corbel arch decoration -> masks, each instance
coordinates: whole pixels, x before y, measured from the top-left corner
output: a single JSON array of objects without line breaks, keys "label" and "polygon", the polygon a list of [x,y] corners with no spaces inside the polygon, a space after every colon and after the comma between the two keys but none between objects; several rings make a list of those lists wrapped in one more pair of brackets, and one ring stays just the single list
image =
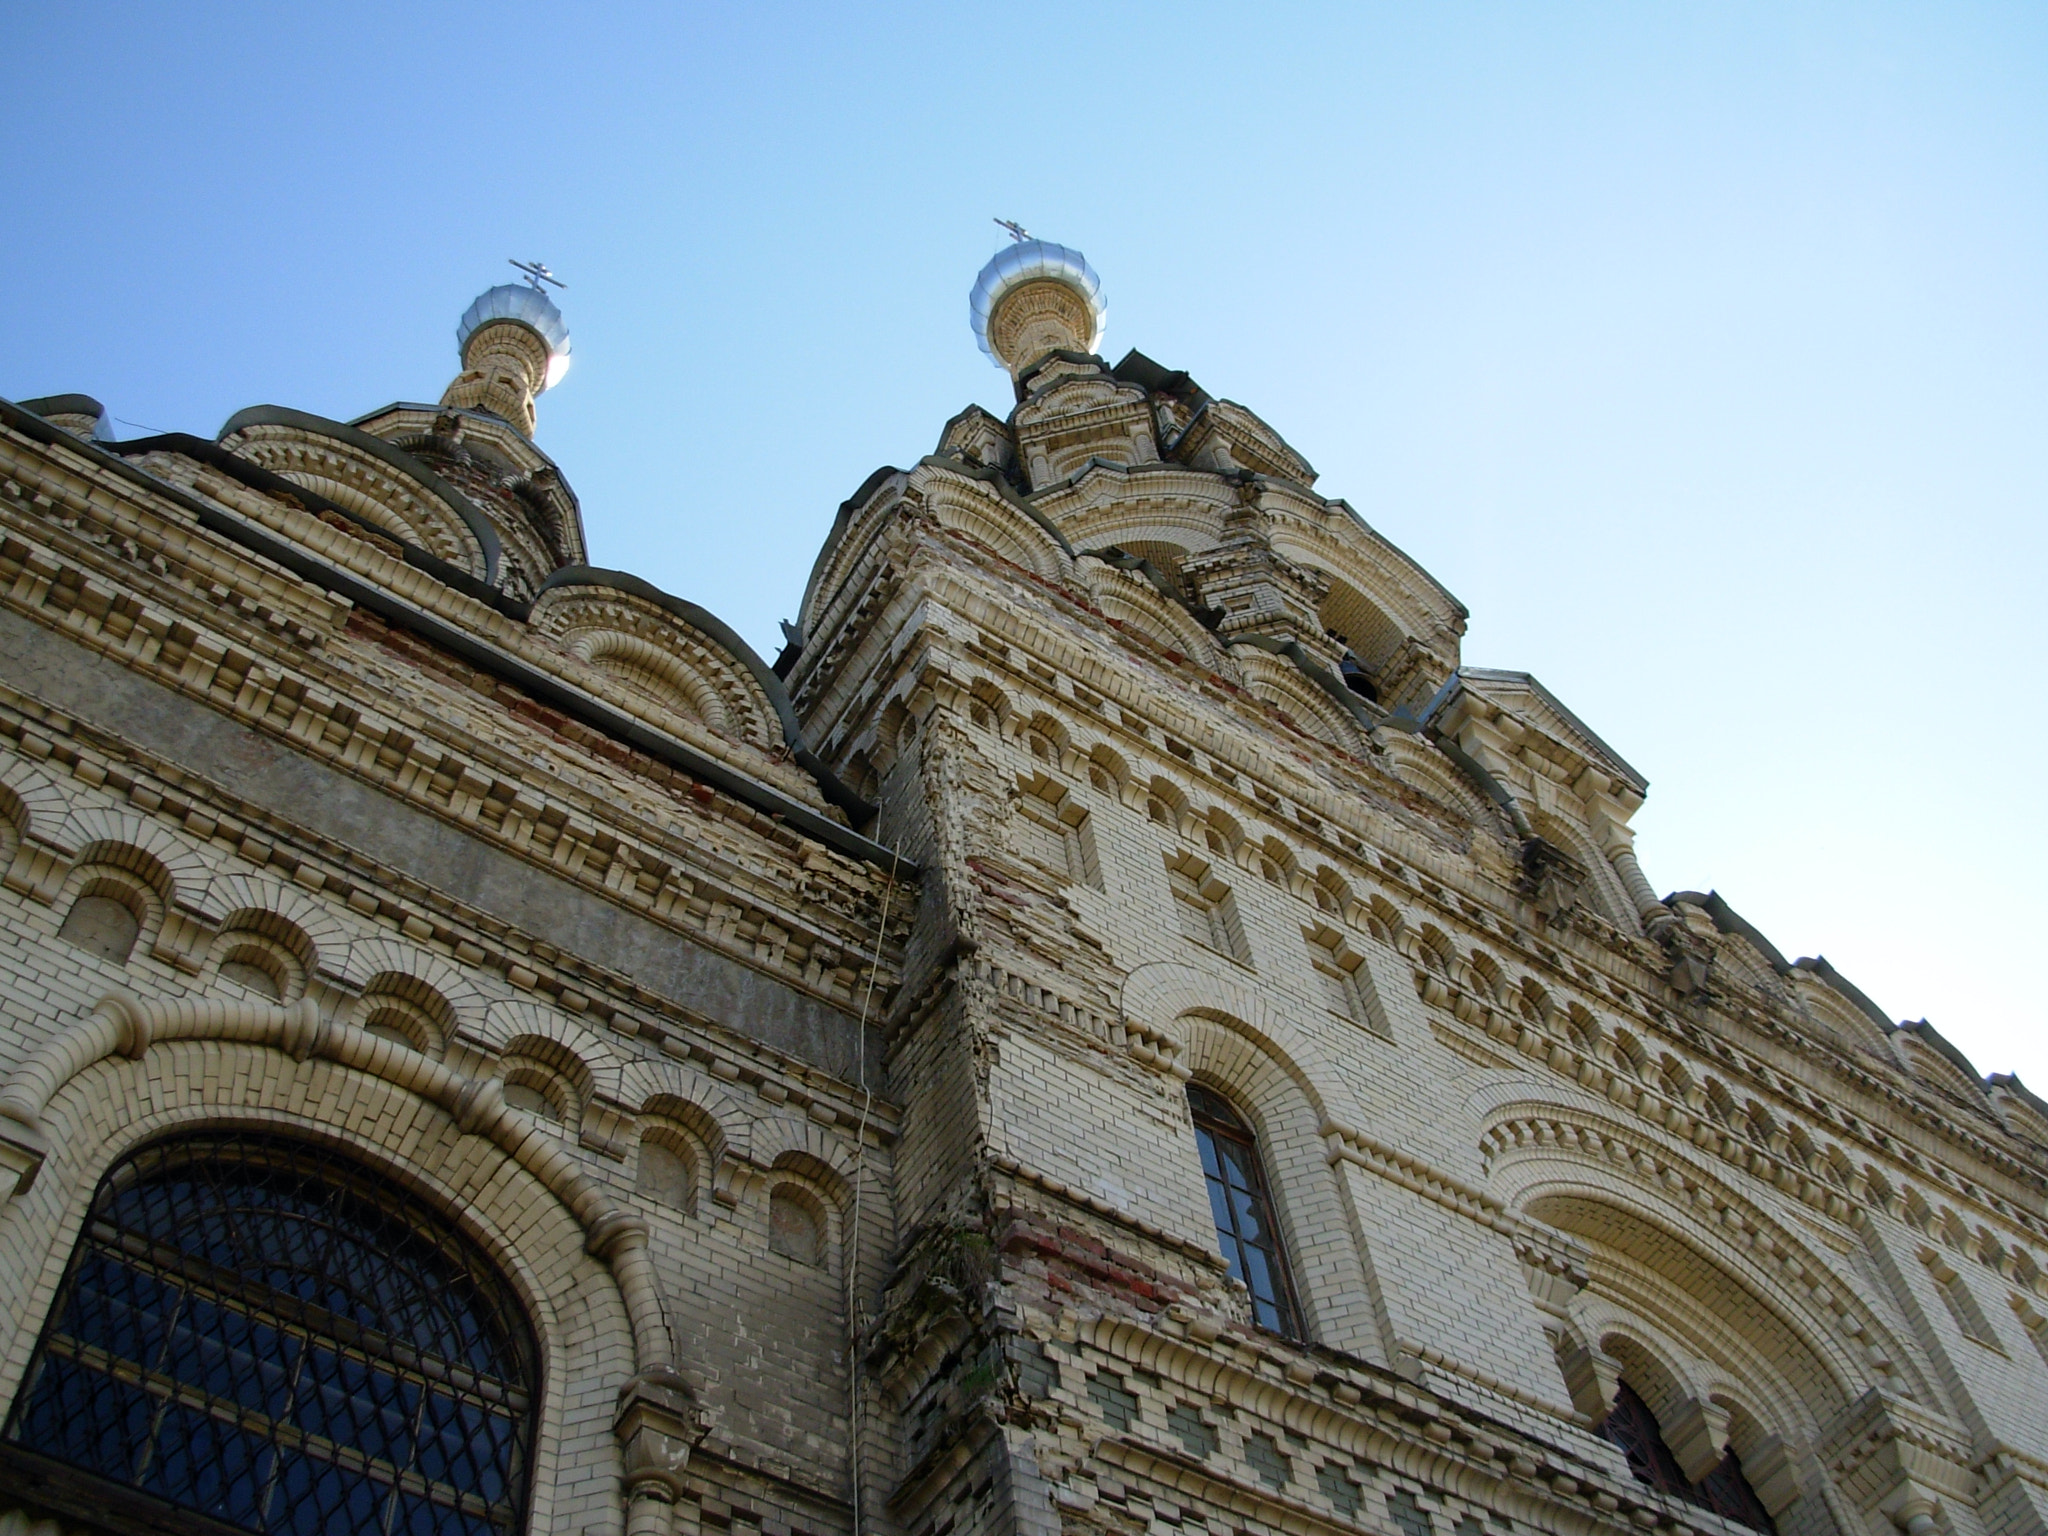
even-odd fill
[{"label": "corbel arch decoration", "polygon": [[26,757],[13,757],[0,770],[0,820],[9,824],[17,837],[52,845],[78,846],[75,836],[67,845],[60,831],[74,813],[75,802],[45,773]]},{"label": "corbel arch decoration", "polygon": [[922,501],[925,512],[942,527],[959,532],[1013,564],[1047,581],[1058,581],[1063,577],[1063,549],[1047,530],[1003,496],[992,483],[929,470],[922,477]]},{"label": "corbel arch decoration", "polygon": [[772,753],[802,740],[780,680],[737,635],[708,611],[625,573],[573,565],[553,573],[536,594],[530,622],[536,632],[555,640],[624,690]]},{"label": "corbel arch decoration", "polygon": [[458,1010],[443,991],[412,971],[381,971],[370,977],[348,1021],[372,1034],[398,1041],[431,1058],[440,1059],[458,1030]]},{"label": "corbel arch decoration", "polygon": [[1416,792],[1468,822],[1501,833],[1513,832],[1495,806],[1474,788],[1467,777],[1425,737],[1414,732],[1382,731],[1380,741],[1395,776]]},{"label": "corbel arch decoration", "polygon": [[61,818],[30,832],[72,861],[108,857],[163,881],[158,890],[168,904],[202,908],[216,874],[196,848],[155,819],[125,808],[72,803]]},{"label": "corbel arch decoration", "polygon": [[409,981],[443,999],[449,1011],[448,1024],[453,1028],[480,1030],[489,1002],[468,971],[436,953],[378,932],[355,939],[348,949],[340,980],[347,987],[358,992],[403,990]]},{"label": "corbel arch decoration", "polygon": [[1314,684],[1292,656],[1276,654],[1242,640],[1228,648],[1252,694],[1287,717],[1300,730],[1354,756],[1364,752],[1364,732],[1357,720]]},{"label": "corbel arch decoration", "polygon": [[302,486],[387,533],[416,546],[485,583],[497,584],[502,547],[496,527],[477,506],[411,454],[355,427],[284,407],[259,406],[237,413],[222,427],[219,446],[262,468]]},{"label": "corbel arch decoration", "polygon": [[210,998],[147,1003],[118,992],[106,994],[90,1014],[60,1030],[20,1062],[0,1087],[0,1180],[12,1176],[12,1187],[0,1192],[0,1209],[29,1190],[50,1151],[43,1120],[53,1100],[85,1069],[117,1055],[140,1062],[154,1045],[179,1041],[209,1041],[275,1049],[299,1063],[327,1061],[399,1088],[445,1112],[461,1132],[488,1140],[547,1189],[582,1228],[586,1251],[608,1267],[618,1287],[632,1339],[633,1374],[621,1391],[615,1429],[625,1457],[629,1536],[656,1536],[667,1529],[667,1508],[683,1491],[682,1468],[705,1428],[689,1385],[678,1369],[644,1221],[613,1203],[604,1187],[583,1173],[561,1141],[506,1105],[496,1078],[471,1078],[394,1041],[321,1015],[310,999],[286,1006]]},{"label": "corbel arch decoration", "polygon": [[308,894],[304,889],[271,875],[219,875],[204,889],[199,914],[217,930],[239,927],[268,933],[291,948],[310,976],[316,974],[333,981],[341,981],[354,935],[339,921],[331,907]]},{"label": "corbel arch decoration", "polygon": [[1180,655],[1209,670],[1217,670],[1225,664],[1213,641],[1180,606],[1162,597],[1142,574],[1124,571],[1095,559],[1077,565],[1077,576],[1088,592],[1090,598],[1105,617],[1141,636],[1164,651]]}]

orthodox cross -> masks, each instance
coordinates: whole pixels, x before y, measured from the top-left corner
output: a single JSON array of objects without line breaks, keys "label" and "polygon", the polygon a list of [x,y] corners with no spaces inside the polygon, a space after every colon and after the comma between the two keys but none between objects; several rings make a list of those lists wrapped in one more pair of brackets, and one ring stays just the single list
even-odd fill
[{"label": "orthodox cross", "polygon": [[544,292],[543,283],[551,284],[558,288],[565,288],[566,284],[557,278],[543,262],[524,262],[508,259],[510,264],[525,274],[527,283],[537,292]]},{"label": "orthodox cross", "polygon": [[1031,238],[1028,231],[1018,222],[997,218],[993,221],[1010,233],[1013,241],[1022,242]]}]

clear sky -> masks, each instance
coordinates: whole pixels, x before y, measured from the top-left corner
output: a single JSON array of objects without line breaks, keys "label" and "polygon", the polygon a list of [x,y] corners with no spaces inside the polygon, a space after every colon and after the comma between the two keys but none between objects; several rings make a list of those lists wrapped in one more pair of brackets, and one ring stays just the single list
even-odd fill
[{"label": "clear sky", "polygon": [[911,463],[970,400],[1007,413],[1008,384],[972,346],[964,300],[1006,217],[1085,251],[1106,282],[1111,358],[1134,346],[1263,415],[1356,507],[1470,606],[1469,663],[1531,670],[1653,781],[1638,848],[1658,890],[1716,888],[1789,956],[1824,954],[1896,1019],[1927,1017],[1985,1071],[2012,1070],[2048,1094],[2043,967],[2048,676],[2048,8],[2037,5],[1060,5],[1022,6],[7,6],[0,13],[0,140],[7,148],[0,394],[94,393],[126,426],[212,434],[234,409],[268,401],[347,419],[396,399],[433,400],[455,371],[454,321],[515,255],[562,273],[576,366],[541,404],[538,437],[581,497],[593,556],[713,607],[770,656],[836,506],[880,463]]}]

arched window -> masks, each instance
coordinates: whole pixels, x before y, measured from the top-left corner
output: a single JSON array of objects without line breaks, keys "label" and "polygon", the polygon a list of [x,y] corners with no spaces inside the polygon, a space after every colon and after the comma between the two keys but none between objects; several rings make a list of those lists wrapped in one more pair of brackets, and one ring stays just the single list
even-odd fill
[{"label": "arched window", "polygon": [[1727,1448],[1720,1463],[1696,1484],[1690,1481],[1664,1440],[1656,1416],[1642,1397],[1626,1381],[1620,1382],[1614,1404],[1599,1432],[1622,1450],[1636,1479],[1660,1490],[1673,1493],[1749,1527],[1775,1536],[1774,1522],[1747,1479],[1732,1448]]},{"label": "arched window", "polygon": [[538,1371],[533,1336],[509,1289],[450,1224],[389,1184],[323,1149],[258,1134],[203,1135],[151,1144],[102,1180],[20,1393],[0,1435],[0,1481],[30,1500],[108,1531],[165,1529],[168,1504],[239,1530],[281,1535],[516,1532],[524,1518]]},{"label": "arched window", "polygon": [[1253,1132],[1225,1099],[1197,1085],[1190,1085],[1187,1092],[1219,1243],[1231,1275],[1245,1284],[1250,1291],[1255,1322],[1273,1332],[1300,1337],[1299,1315]]}]

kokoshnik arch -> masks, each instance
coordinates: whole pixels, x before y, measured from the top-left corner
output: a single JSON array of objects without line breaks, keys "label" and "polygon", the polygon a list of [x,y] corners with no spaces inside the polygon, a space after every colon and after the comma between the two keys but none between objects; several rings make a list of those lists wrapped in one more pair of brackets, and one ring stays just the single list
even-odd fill
[{"label": "kokoshnik arch", "polygon": [[567,367],[568,325],[537,287],[490,289],[461,320],[461,372],[436,404],[396,403],[347,424],[272,405],[238,412],[217,436],[111,441],[86,395],[0,405],[0,1533],[543,1532],[697,1536],[1167,1536],[1623,1536],[1995,1536],[2048,1529],[2048,1108],[2011,1077],[1983,1078],[1926,1024],[1896,1024],[1822,960],[1789,961],[1713,893],[1655,894],[1632,847],[1644,778],[1533,676],[1463,664],[1465,610],[1252,413],[1137,352],[1105,362],[1103,285],[1078,251],[1023,237],[994,257],[971,292],[973,334],[1015,387],[1007,419],[969,407],[912,466],[880,469],[836,511],[782,654],[770,665],[702,607],[589,561],[575,494],[533,439],[537,399]]}]

